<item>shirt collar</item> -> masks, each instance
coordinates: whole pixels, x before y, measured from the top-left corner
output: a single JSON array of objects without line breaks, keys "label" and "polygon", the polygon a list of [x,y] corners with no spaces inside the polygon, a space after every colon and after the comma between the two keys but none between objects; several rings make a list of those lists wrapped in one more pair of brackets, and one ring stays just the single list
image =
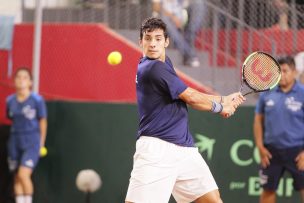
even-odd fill
[{"label": "shirt collar", "polygon": [[[293,86],[289,92],[297,92],[300,87],[298,86],[300,86],[298,81],[296,79],[295,82]],[[281,87],[280,89],[279,84],[275,89],[275,91],[282,92]]]},{"label": "shirt collar", "polygon": [[[173,65],[169,57],[167,56],[166,55],[165,62],[164,63],[168,65],[173,69],[174,69],[173,66]],[[142,56],[140,59],[139,64],[140,64],[146,61],[147,60],[157,60],[155,59],[151,59],[146,56]]]}]

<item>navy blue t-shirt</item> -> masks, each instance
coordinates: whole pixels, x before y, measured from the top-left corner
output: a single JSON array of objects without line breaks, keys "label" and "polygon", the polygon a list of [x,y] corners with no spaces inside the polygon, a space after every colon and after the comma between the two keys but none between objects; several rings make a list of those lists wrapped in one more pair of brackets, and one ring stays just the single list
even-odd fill
[{"label": "navy blue t-shirt", "polygon": [[44,100],[40,95],[33,93],[31,93],[29,97],[24,101],[20,103],[17,99],[16,94],[11,95],[7,98],[6,105],[7,117],[12,120],[11,134],[12,133],[22,135],[25,133],[40,133],[39,119],[44,118],[48,117],[47,116],[47,112],[46,107]]},{"label": "navy blue t-shirt", "polygon": [[139,124],[138,139],[141,135],[156,137],[161,139],[178,145],[192,147],[194,146],[193,138],[189,130],[188,121],[188,111],[186,103],[179,98],[179,96],[187,87],[177,75],[169,58],[167,56],[165,63],[161,61],[151,59],[144,57],[139,62],[136,78],[136,85],[138,108],[140,121]]}]

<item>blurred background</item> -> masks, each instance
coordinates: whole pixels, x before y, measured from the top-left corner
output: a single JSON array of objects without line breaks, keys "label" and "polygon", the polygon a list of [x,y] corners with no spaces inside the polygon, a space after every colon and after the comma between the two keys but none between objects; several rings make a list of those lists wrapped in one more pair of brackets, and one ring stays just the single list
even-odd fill
[{"label": "blurred background", "polygon": [[[80,170],[88,168],[93,169],[100,175],[103,182],[102,188],[92,195],[91,202],[115,203],[124,202],[132,165],[132,157],[134,153],[138,121],[135,88],[135,77],[138,61],[141,56],[141,51],[138,45],[139,30],[142,20],[153,15],[153,2],[149,0],[0,0],[0,119],[1,127],[0,142],[1,160],[0,183],[0,203],[13,202],[11,186],[13,177],[8,172],[6,160],[6,144],[9,134],[10,123],[5,117],[5,97],[14,92],[12,76],[17,67],[26,66],[32,68],[35,75],[35,90],[44,96],[47,101],[49,125],[46,144],[49,154],[41,160],[33,176],[35,187],[34,203],[76,203],[85,202],[85,195],[78,190],[75,184],[76,175]],[[197,16],[185,7],[186,12],[185,25],[190,18],[200,18],[199,30],[195,34],[195,49],[201,66],[195,67],[184,64],[182,54],[177,49],[179,41],[172,42],[166,53],[172,60],[179,76],[190,86],[206,93],[226,95],[239,89],[241,76],[240,69],[245,58],[253,51],[265,51],[276,58],[289,55],[295,57],[298,71],[300,76],[304,68],[304,0],[202,0],[200,5],[201,15]],[[218,116],[190,110],[190,128],[202,154],[208,163],[216,179],[225,202],[257,202],[260,191],[258,177],[258,155],[253,140],[252,126],[255,104],[258,94],[248,96],[245,104],[233,118],[224,120]],[[292,187],[292,180],[287,176],[282,179],[278,192],[279,202],[289,203],[300,202]],[[107,55],[113,51],[119,51],[122,55],[122,62],[114,66],[107,63]]]}]

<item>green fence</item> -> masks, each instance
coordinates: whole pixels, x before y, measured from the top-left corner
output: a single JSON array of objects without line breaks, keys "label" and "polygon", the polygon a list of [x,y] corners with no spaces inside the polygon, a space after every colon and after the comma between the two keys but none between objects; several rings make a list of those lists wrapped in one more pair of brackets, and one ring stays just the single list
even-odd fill
[{"label": "green fence", "polygon": [[[123,203],[132,166],[132,159],[135,148],[135,137],[138,122],[136,105],[122,104],[97,104],[50,102],[48,106],[49,116],[49,127],[47,141],[49,155],[41,160],[34,176],[36,192],[35,203],[84,203],[85,196],[75,187],[75,179],[79,170],[90,168],[96,170],[101,176],[103,183],[102,188],[92,196],[92,203]],[[260,192],[258,181],[258,155],[252,140],[253,107],[243,107],[230,119],[224,119],[217,115],[190,110],[190,128],[205,159],[208,163],[220,188],[223,200],[228,203],[243,202],[249,203],[258,202],[258,196]],[[292,181],[288,176],[282,180],[279,190],[279,203],[291,203],[299,202],[298,195],[292,189]]]}]

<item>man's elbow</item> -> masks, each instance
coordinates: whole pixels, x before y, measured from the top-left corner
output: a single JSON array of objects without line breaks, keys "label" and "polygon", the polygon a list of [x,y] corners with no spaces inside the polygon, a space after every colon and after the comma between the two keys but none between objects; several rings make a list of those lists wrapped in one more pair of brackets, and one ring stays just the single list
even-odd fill
[{"label": "man's elbow", "polygon": [[194,95],[191,91],[187,91],[186,89],[187,92],[182,93],[179,97],[179,98],[189,105],[191,106],[195,106],[197,104],[197,100]]},{"label": "man's elbow", "polygon": [[198,99],[194,96],[190,96],[188,97],[187,97],[186,101],[184,100],[186,104],[190,106],[192,108],[198,110],[200,110],[200,107],[201,105]]}]

